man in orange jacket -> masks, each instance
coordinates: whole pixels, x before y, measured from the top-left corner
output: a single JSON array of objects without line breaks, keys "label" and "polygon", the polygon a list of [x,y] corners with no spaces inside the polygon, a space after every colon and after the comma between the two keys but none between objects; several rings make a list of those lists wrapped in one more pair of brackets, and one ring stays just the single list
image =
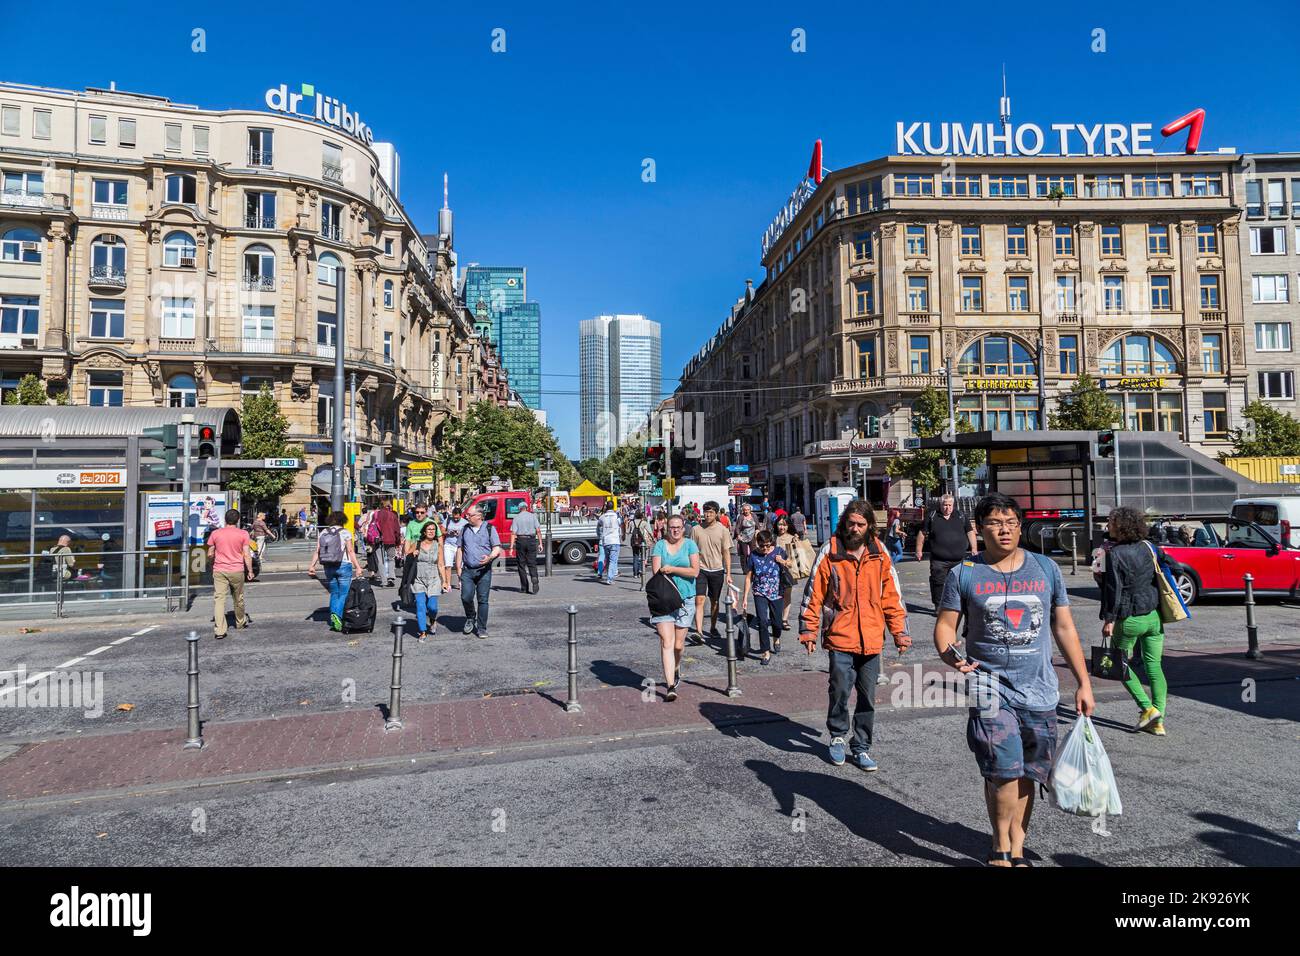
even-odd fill
[{"label": "man in orange jacket", "polygon": [[828,727],[831,737],[829,757],[836,766],[845,764],[845,738],[849,732],[848,700],[855,685],[857,696],[853,717],[852,754],[854,765],[867,772],[879,769],[869,754],[874,724],[874,700],[886,625],[900,653],[911,647],[905,608],[889,555],[879,539],[874,512],[866,501],[854,500],[845,507],[831,540],[821,548],[813,564],[801,608],[801,641],[812,655],[819,633],[830,657]]}]

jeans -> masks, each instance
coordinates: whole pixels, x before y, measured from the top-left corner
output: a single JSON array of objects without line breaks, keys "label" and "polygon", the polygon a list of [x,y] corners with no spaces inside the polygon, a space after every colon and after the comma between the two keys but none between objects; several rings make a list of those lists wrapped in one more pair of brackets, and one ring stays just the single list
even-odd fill
[{"label": "jeans", "polygon": [[537,552],[538,542],[536,536],[521,536],[516,537],[515,559],[520,581],[521,591],[528,592],[531,579],[531,590],[534,594],[538,589]]},{"label": "jeans", "polygon": [[771,599],[754,592],[755,610],[758,622],[759,641],[760,653],[765,653],[773,650],[773,643],[780,638],[782,630],[783,602],[780,598]]},{"label": "jeans", "polygon": [[331,614],[342,619],[345,603],[353,575],[353,565],[349,562],[342,562],[337,565],[322,564],[330,596],[329,606]]},{"label": "jeans", "polygon": [[903,557],[904,549],[903,539],[899,537],[892,539],[889,549],[892,561],[896,564],[901,562]]},{"label": "jeans", "polygon": [[602,553],[604,568],[605,579],[611,581],[618,576],[618,561],[620,549],[620,544],[616,543],[611,545],[602,545]]},{"label": "jeans", "polygon": [[[492,576],[492,566],[489,562],[486,566],[475,568],[463,567],[461,577],[461,599],[467,621],[477,620],[477,631],[482,632],[487,630],[490,591]],[[475,599],[477,598],[477,616],[475,609]]]},{"label": "jeans", "polygon": [[427,594],[426,592],[415,592],[414,595],[418,628],[420,633],[426,633],[429,629],[429,617],[430,611],[435,624],[438,611],[438,595]]},{"label": "jeans", "polygon": [[829,650],[829,703],[827,726],[832,737],[846,737],[850,731],[848,705],[849,695],[856,686],[857,696],[853,717],[851,748],[853,754],[870,751],[874,722],[874,695],[881,664],[879,654],[867,655]]},{"label": "jeans", "polygon": [[1117,620],[1112,640],[1115,647],[1123,651],[1126,658],[1133,658],[1135,647],[1140,653],[1144,670],[1151,689],[1151,697],[1147,696],[1135,672],[1134,661],[1130,660],[1129,676],[1123,683],[1142,711],[1153,706],[1164,716],[1167,697],[1167,683],[1161,664],[1164,639],[1163,628],[1158,609],[1145,615],[1132,616]]},{"label": "jeans", "polygon": [[237,571],[213,571],[214,597],[214,634],[223,635],[227,634],[226,609],[227,593],[233,596],[236,625],[242,628],[247,622],[244,597],[245,572],[242,567]]},{"label": "jeans", "polygon": [[389,545],[377,544],[375,548],[377,555],[379,571],[377,581],[382,582],[395,580],[394,571],[394,558],[395,546]]},{"label": "jeans", "polygon": [[643,570],[645,548],[638,548],[634,547],[632,550],[632,575],[640,577]]}]

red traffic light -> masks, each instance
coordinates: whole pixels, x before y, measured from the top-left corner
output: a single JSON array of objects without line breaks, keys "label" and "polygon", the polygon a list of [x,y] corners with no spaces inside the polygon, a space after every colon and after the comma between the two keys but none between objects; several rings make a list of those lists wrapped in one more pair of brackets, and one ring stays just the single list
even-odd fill
[{"label": "red traffic light", "polygon": [[205,425],[200,427],[199,432],[199,441],[213,441],[215,437],[215,432],[213,428]]}]

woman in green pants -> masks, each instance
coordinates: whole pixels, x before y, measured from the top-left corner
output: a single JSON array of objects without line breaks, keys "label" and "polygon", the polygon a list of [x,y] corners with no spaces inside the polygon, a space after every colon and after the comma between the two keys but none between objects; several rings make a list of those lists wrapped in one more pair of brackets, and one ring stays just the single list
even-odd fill
[{"label": "woman in green pants", "polygon": [[[1107,554],[1105,575],[1102,588],[1102,606],[1103,634],[1130,660],[1129,677],[1123,682],[1141,712],[1136,727],[1158,736],[1165,736],[1167,685],[1161,664],[1164,636],[1159,613],[1159,592],[1157,588],[1157,563],[1166,564],[1168,560],[1158,546],[1148,542],[1146,522],[1142,514],[1133,508],[1117,507],[1109,515],[1108,532],[1115,545]],[[1151,690],[1149,697],[1138,678],[1134,665],[1139,655]]]}]

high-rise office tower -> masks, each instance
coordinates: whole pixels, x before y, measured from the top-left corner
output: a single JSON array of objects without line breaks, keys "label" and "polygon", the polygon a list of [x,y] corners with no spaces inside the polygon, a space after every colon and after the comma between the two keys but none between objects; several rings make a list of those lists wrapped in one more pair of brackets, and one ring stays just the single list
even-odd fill
[{"label": "high-rise office tower", "polygon": [[530,408],[540,409],[540,303],[527,301],[526,269],[521,267],[496,267],[472,265],[465,269],[464,301],[476,324],[487,329],[489,337],[509,375],[511,385]]},{"label": "high-rise office tower", "polygon": [[639,315],[605,315],[580,322],[580,402],[581,458],[604,457],[645,424],[661,397],[661,347],[660,324]]}]

